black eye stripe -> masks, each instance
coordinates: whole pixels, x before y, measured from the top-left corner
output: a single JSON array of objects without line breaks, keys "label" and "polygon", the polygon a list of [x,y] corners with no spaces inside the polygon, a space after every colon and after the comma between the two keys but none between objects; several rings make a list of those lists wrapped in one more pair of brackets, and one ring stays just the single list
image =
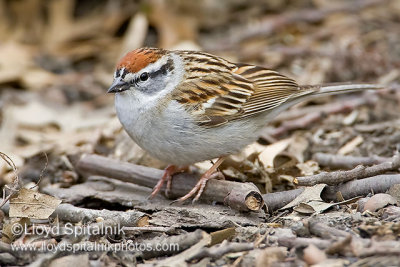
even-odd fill
[{"label": "black eye stripe", "polygon": [[164,74],[164,75],[168,73],[168,72],[173,70],[174,69],[173,60],[168,58],[167,63],[160,67],[160,69],[156,71],[149,74],[152,78],[160,74]]}]

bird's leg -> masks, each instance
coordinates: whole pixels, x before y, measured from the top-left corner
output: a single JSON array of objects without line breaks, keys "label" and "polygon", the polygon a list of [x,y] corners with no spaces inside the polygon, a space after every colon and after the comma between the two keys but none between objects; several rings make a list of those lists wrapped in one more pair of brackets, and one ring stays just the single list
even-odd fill
[{"label": "bird's leg", "polygon": [[200,197],[203,192],[207,182],[209,179],[218,178],[222,176],[223,177],[222,173],[216,171],[225,159],[225,157],[220,157],[209,170],[204,173],[201,177],[197,183],[192,189],[192,190],[185,195],[175,201],[180,202],[182,202],[195,195],[196,194],[195,199],[194,197],[193,202],[196,202]]},{"label": "bird's leg", "polygon": [[180,167],[173,165],[168,165],[165,169],[163,175],[154,188],[150,196],[150,198],[152,198],[156,195],[158,194],[158,193],[162,188],[165,181],[167,181],[167,183],[165,193],[167,195],[171,188],[172,180],[173,175],[180,172],[184,171],[188,169],[187,167]]}]

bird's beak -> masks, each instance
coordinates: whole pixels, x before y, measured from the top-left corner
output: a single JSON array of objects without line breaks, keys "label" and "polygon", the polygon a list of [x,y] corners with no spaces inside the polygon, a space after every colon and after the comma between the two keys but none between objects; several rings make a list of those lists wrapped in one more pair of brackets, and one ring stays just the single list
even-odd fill
[{"label": "bird's beak", "polygon": [[108,90],[107,93],[117,93],[125,91],[129,89],[130,88],[129,83],[125,82],[121,77],[116,77],[118,78],[115,78],[112,84]]}]

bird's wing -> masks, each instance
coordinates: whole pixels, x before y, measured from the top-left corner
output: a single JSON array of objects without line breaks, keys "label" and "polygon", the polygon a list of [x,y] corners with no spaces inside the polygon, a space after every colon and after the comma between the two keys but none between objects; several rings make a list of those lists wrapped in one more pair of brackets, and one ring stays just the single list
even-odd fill
[{"label": "bird's wing", "polygon": [[218,69],[219,71],[212,70],[207,72],[202,71],[202,75],[191,75],[194,77],[186,80],[181,84],[173,98],[183,105],[193,116],[198,124],[207,127],[215,127],[232,120],[240,119],[273,109],[292,98],[298,96],[312,93],[312,91],[301,89],[295,81],[274,71],[260,67],[251,65],[238,64],[233,66],[229,71]]},{"label": "bird's wing", "polygon": [[275,71],[257,66],[240,64],[238,68],[235,72],[237,74],[252,82],[254,89],[253,93],[247,101],[242,105],[243,112],[238,118],[242,118],[250,116],[273,109],[292,100],[304,95],[308,95],[313,93],[319,88],[315,87],[301,87],[293,80]]}]

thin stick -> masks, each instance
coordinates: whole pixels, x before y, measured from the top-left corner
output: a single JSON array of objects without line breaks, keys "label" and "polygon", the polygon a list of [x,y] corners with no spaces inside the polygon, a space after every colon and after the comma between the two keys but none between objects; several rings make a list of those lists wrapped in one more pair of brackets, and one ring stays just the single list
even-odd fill
[{"label": "thin stick", "polygon": [[[76,162],[76,168],[78,172],[84,175],[97,175],[104,176],[132,183],[151,188],[155,186],[163,174],[162,170],[141,166],[112,159],[96,155],[84,155]],[[261,195],[258,189],[254,184],[212,179],[208,183],[200,199],[208,201],[216,201],[227,205],[235,209],[245,211],[258,211],[263,207],[264,203]],[[194,187],[198,180],[198,175],[187,173],[175,174],[172,181],[171,189],[167,196],[170,198],[175,198],[183,196]],[[166,191],[164,186],[162,192]]]},{"label": "thin stick", "polygon": [[38,182],[32,187],[29,189],[33,189],[39,185],[41,181],[45,171],[47,169],[49,161],[48,157],[46,152],[43,152],[45,156],[46,160],[45,165],[41,171],[41,173],[40,173]]},{"label": "thin stick", "polygon": [[386,173],[387,172],[396,170],[400,168],[400,156],[397,155],[393,157],[391,162],[385,162],[369,167],[367,167],[360,165],[355,168],[351,170],[346,171],[324,172],[314,175],[307,176],[303,177],[299,177],[295,178],[294,182],[298,185],[306,186],[310,186],[322,183],[330,185],[338,184],[352,180],[360,179]]},{"label": "thin stick", "polygon": [[343,155],[339,155],[323,153],[316,153],[313,157],[314,160],[317,161],[320,166],[324,166],[328,167],[332,169],[351,169],[359,165],[364,165],[368,166],[378,164],[385,162],[390,162],[393,158],[381,157],[377,156],[365,157],[359,157]]},{"label": "thin stick", "polygon": [[[8,185],[4,186],[3,191],[3,197],[2,201],[0,205],[0,208],[4,206],[7,202],[19,189],[19,177],[17,171],[16,165],[8,155],[2,152],[0,152],[0,156],[13,170],[15,177],[10,188]],[[8,189],[11,191],[9,195],[6,198],[6,190],[4,189]]]}]

